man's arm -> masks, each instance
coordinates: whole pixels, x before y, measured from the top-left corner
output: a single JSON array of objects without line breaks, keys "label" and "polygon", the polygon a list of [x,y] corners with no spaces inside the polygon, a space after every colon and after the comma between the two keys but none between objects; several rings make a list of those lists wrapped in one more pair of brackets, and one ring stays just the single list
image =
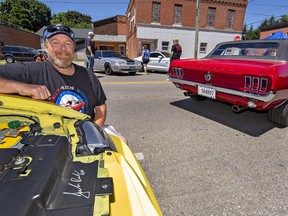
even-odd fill
[{"label": "man's arm", "polygon": [[107,111],[107,107],[105,103],[103,104],[95,107],[95,114],[94,121],[98,126],[102,127],[104,124],[106,119]]},{"label": "man's arm", "polygon": [[90,53],[91,57],[95,56],[94,55],[94,52],[93,54],[91,46],[87,45],[87,48]]},{"label": "man's arm", "polygon": [[35,99],[47,99],[51,94],[47,87],[43,85],[36,85],[18,82],[16,81],[0,78],[0,84],[1,88],[0,89],[0,93],[16,93],[20,95],[33,97],[31,98]]}]

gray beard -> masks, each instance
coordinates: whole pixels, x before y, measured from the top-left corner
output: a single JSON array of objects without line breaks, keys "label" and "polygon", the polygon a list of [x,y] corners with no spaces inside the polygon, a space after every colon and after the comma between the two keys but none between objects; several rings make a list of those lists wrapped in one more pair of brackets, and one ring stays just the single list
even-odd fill
[{"label": "gray beard", "polygon": [[55,57],[53,58],[50,57],[52,56],[47,56],[49,57],[49,61],[53,64],[60,68],[65,69],[69,68],[69,66],[70,68],[72,64],[72,60],[71,60],[64,62],[61,61]]}]

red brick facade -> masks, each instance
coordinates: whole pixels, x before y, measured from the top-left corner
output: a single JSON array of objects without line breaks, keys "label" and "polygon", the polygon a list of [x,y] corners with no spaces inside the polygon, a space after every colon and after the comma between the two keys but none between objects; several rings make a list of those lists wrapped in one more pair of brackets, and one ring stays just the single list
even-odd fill
[{"label": "red brick facade", "polygon": [[5,45],[18,45],[30,47],[37,49],[41,49],[40,36],[37,35],[32,33],[20,30],[16,28],[11,27],[1,24],[0,25],[0,49],[2,49],[2,46]]},{"label": "red brick facade", "polygon": [[126,49],[122,50],[121,51],[121,47],[125,47],[127,43],[123,42],[111,41],[110,42],[107,36],[107,41],[99,40],[97,39],[97,35],[119,36],[125,36],[127,35],[126,20],[126,16],[121,15],[117,15],[117,16],[97,21],[93,23],[95,36],[93,40],[94,44],[94,46],[98,49],[103,49],[107,50],[107,49],[116,51],[120,52],[124,55],[126,55]]},{"label": "red brick facade", "polygon": [[[196,0],[147,0],[143,1],[135,0],[130,0],[130,2],[127,11],[127,48],[129,46],[128,55],[135,56],[139,51],[137,47],[139,44],[139,39],[136,38],[137,28],[137,24],[146,24],[150,25],[153,24],[152,19],[152,6],[155,2],[160,4],[160,16],[158,25],[165,26],[178,27],[174,23],[174,11],[176,6],[180,6],[182,11],[181,16],[181,27],[184,27],[194,29],[196,25]],[[248,2],[248,0],[200,0],[200,8],[199,29],[210,29],[222,31],[230,31],[241,32],[243,27],[245,13]],[[210,8],[216,9],[215,10],[214,26],[212,28],[207,26],[208,9]],[[227,24],[228,10],[234,12],[233,27],[231,28],[227,29]]]},{"label": "red brick facade", "polygon": [[93,24],[94,26],[94,32],[95,34],[106,35],[125,35],[127,34],[126,29],[126,18],[127,17],[118,15],[118,16],[113,17],[109,18],[94,22]]}]

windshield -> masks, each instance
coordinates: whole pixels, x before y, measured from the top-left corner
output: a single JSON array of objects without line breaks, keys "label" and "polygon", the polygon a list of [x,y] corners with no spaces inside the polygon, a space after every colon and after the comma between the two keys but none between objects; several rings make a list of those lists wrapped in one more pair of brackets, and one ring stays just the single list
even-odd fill
[{"label": "windshield", "polygon": [[162,52],[162,53],[166,58],[170,58],[170,53],[166,52]]},{"label": "windshield", "polygon": [[121,58],[124,56],[120,54],[121,53],[110,51],[112,52],[109,51],[107,52],[102,52],[103,57],[116,57]]},{"label": "windshield", "polygon": [[238,56],[250,58],[265,59],[274,59],[276,58],[279,45],[278,43],[268,42],[270,43],[261,42],[259,43],[238,43],[240,44],[234,43],[228,44],[224,44],[220,46],[210,54],[210,58],[215,58],[219,57],[223,58],[228,57],[226,58],[235,57],[240,57]]},{"label": "windshield", "polygon": [[36,49],[32,48],[28,48],[30,52],[34,54],[38,54],[38,51]]}]

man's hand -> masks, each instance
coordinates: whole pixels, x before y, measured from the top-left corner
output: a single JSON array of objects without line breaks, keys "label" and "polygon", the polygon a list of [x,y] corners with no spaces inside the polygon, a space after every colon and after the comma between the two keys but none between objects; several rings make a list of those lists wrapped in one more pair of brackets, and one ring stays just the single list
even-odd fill
[{"label": "man's hand", "polygon": [[20,84],[18,87],[18,93],[21,95],[26,96],[30,96],[34,99],[40,99],[44,100],[49,98],[51,95],[50,91],[48,89],[45,85],[41,85],[23,84],[23,82],[21,86]]},{"label": "man's hand", "polygon": [[24,96],[29,96],[33,98],[34,99],[40,99],[44,100],[49,98],[51,95],[50,91],[48,89],[45,85],[37,85],[24,83],[11,80],[8,80],[0,78],[0,84],[1,88],[0,89],[0,93],[17,94]]}]

